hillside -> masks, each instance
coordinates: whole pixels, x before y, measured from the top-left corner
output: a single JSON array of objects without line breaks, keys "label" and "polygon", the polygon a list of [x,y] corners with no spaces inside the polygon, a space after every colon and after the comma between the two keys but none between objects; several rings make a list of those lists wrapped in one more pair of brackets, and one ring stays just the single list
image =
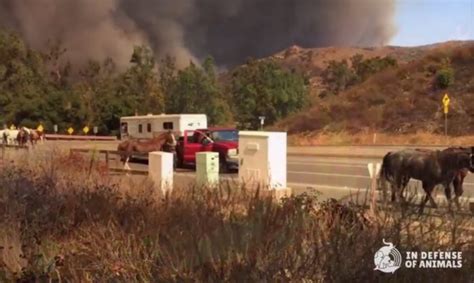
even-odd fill
[{"label": "hillside", "polygon": [[470,43],[466,41],[450,41],[442,43],[415,47],[407,47],[389,46],[369,48],[345,47],[306,48],[296,46],[292,46],[266,59],[273,59],[279,64],[289,69],[295,70],[304,74],[308,77],[311,85],[311,94],[317,95],[326,89],[321,77],[322,73],[327,67],[330,61],[335,61],[348,60],[352,57],[359,54],[366,58],[384,57],[389,56],[397,60],[401,65],[421,59],[430,51],[436,50],[453,49]]},{"label": "hillside", "polygon": [[[452,42],[444,44],[405,49],[388,47],[373,51],[369,56],[378,56],[376,52],[390,55],[399,58],[399,65],[374,75],[364,82],[336,95],[316,100],[313,106],[280,122],[277,127],[287,130],[291,133],[306,132],[333,132],[346,131],[354,133],[368,130],[381,132],[396,133],[413,133],[419,131],[431,133],[444,133],[444,117],[441,106],[441,98],[445,93],[449,93],[451,97],[451,109],[449,115],[449,133],[455,135],[474,134],[473,114],[474,108],[474,46],[473,42]],[[453,80],[446,86],[438,86],[437,79],[440,73],[448,69],[453,73]],[[306,65],[304,70],[317,69],[324,60],[312,60],[310,66]],[[301,55],[289,55],[285,60],[289,63],[292,56],[301,60],[303,52],[297,52]],[[333,54],[339,54],[345,52],[336,50]]]}]

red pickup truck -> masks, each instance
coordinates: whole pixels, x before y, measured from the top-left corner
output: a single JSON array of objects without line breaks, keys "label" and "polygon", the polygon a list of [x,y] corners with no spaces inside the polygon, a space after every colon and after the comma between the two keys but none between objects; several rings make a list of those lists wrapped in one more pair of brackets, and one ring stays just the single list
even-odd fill
[{"label": "red pickup truck", "polygon": [[183,137],[178,140],[177,151],[177,166],[182,167],[186,164],[196,164],[196,152],[219,152],[220,168],[220,172],[226,173],[231,170],[238,170],[238,161],[237,157],[238,141],[238,132],[236,129],[224,128],[211,128],[207,129],[202,129],[191,131],[185,131]]}]

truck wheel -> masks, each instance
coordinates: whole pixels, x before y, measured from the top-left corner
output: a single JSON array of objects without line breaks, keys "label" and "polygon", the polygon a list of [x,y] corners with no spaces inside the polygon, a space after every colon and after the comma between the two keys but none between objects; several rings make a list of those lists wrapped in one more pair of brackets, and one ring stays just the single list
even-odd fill
[{"label": "truck wheel", "polygon": [[175,163],[176,165],[174,166],[178,168],[182,168],[184,167],[184,163],[182,158],[178,157],[176,158],[175,159],[176,163]]},{"label": "truck wheel", "polygon": [[223,173],[225,174],[229,172],[226,160],[225,159],[221,159],[219,163],[219,173]]}]

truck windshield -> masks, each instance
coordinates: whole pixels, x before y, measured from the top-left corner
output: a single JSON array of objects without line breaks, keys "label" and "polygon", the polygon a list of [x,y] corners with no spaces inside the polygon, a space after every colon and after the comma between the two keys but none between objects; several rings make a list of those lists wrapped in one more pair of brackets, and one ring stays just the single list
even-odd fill
[{"label": "truck windshield", "polygon": [[211,133],[210,137],[215,141],[238,141],[238,132],[235,130],[225,130],[221,131],[215,131]]}]

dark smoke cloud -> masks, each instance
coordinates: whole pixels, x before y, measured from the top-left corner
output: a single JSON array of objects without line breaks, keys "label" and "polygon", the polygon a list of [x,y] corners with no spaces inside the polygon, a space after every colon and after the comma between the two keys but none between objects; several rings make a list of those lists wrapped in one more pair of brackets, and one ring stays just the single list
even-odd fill
[{"label": "dark smoke cloud", "polygon": [[211,54],[221,66],[230,66],[241,63],[248,57],[259,57],[266,56],[294,44],[310,47],[334,45],[346,45],[369,46],[386,44],[394,34],[393,18],[396,0],[0,0],[0,26],[16,30],[35,48],[44,48],[48,40],[59,40],[68,50],[69,58],[73,61],[83,61],[87,59],[102,59],[108,56],[117,60],[120,66],[127,64],[134,45],[146,44],[152,47],[158,58],[168,54],[176,57],[180,66],[186,65],[190,60],[197,60]]}]

